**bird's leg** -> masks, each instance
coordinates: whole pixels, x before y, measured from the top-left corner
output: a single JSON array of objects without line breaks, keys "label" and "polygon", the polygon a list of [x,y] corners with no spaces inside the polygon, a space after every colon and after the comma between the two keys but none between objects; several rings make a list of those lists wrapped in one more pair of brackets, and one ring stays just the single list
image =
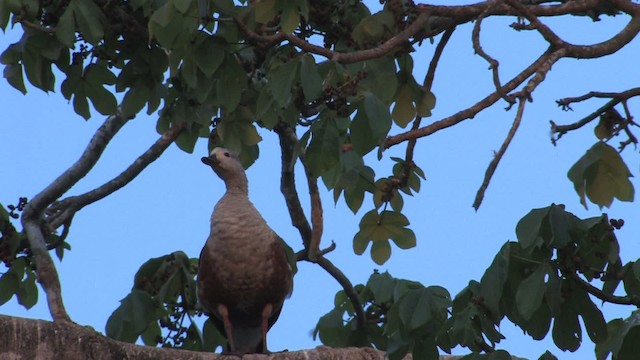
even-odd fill
[{"label": "bird's leg", "polygon": [[262,315],[261,331],[262,335],[262,341],[263,347],[262,352],[267,354],[268,350],[267,343],[268,321],[273,311],[273,306],[270,302],[264,306],[261,316]]},{"label": "bird's leg", "polygon": [[217,304],[217,310],[222,318],[224,327],[229,345],[231,353],[236,353],[236,349],[235,344],[233,338],[232,331],[233,327],[229,318],[229,314],[226,305],[222,304]]}]

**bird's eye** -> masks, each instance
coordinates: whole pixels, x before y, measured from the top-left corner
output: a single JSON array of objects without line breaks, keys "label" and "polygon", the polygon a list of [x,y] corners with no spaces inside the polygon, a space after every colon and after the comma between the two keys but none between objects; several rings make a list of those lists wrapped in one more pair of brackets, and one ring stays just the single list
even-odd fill
[{"label": "bird's eye", "polygon": [[224,156],[229,157],[230,157],[230,153],[229,152],[225,152],[224,155]]}]

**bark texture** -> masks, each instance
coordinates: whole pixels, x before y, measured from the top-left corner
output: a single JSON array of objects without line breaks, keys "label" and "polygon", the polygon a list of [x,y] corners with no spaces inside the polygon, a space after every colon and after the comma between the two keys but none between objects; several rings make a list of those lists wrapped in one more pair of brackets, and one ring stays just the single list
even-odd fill
[{"label": "bark texture", "polygon": [[[211,360],[238,359],[238,356],[225,356],[217,354],[150,347],[121,342],[108,338],[91,328],[64,321],[53,322],[0,315],[0,360],[122,360],[126,359],[145,360]],[[261,354],[249,354],[242,356],[242,360],[336,360],[340,359],[359,360],[384,360],[384,353],[370,348],[343,348],[337,349],[321,346],[314,349],[275,353],[267,355]],[[442,360],[455,359],[460,357],[446,356]],[[410,360],[411,356],[407,356],[404,360]]]}]

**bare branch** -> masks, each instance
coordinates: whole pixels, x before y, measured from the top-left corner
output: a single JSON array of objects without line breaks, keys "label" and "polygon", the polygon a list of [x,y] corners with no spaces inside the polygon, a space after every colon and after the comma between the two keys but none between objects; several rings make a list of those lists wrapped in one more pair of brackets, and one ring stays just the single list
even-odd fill
[{"label": "bare branch", "polygon": [[107,196],[125,186],[139,175],[146,167],[157,159],[175,140],[180,135],[184,129],[183,124],[176,127],[165,131],[163,135],[130,165],[127,169],[111,180],[99,187],[81,195],[69,197],[50,206],[47,210],[48,216],[46,220],[50,229],[54,230],[63,224],[70,223],[76,212],[88,205],[102,199]]},{"label": "bare branch", "polygon": [[[385,149],[413,138],[418,138],[428,136],[443,129],[450,127],[468,119],[472,118],[481,111],[490,106],[500,99],[500,95],[495,91],[472,106],[444,119],[439,120],[424,127],[410,130],[406,132],[388,137],[385,142]],[[521,84],[528,78],[535,73],[540,66],[551,58],[552,53],[546,52],[537,59],[525,69],[517,75],[510,81],[503,86],[505,92],[511,91]]]},{"label": "bare branch", "polygon": [[489,69],[492,71],[493,82],[497,93],[506,101],[511,104],[512,104],[516,101],[507,95],[504,91],[499,78],[499,62],[485,52],[480,43],[480,33],[482,21],[487,15],[499,2],[499,0],[494,0],[489,2],[489,5],[484,12],[480,14],[475,23],[472,32],[472,43],[474,51],[481,57],[487,61],[490,65]]},{"label": "bare branch", "polygon": [[120,129],[128,120],[120,115],[111,115],[96,132],[87,147],[78,160],[61,175],[37,195],[25,206],[21,220],[24,229],[27,235],[35,263],[38,280],[44,289],[52,318],[56,321],[66,321],[70,320],[63,303],[60,283],[57,272],[46,246],[45,236],[42,228],[44,211],[50,204],[61,196],[67,191],[79,180],[86,175],[95,164],[110,141]]},{"label": "bare branch", "polygon": [[[581,96],[564,98],[557,101],[557,104],[565,110],[571,110],[571,104],[595,98],[608,98],[612,99],[596,110],[585,117],[574,123],[565,125],[557,125],[554,121],[550,121],[551,125],[552,141],[554,144],[565,134],[571,131],[578,129],[596,119],[608,110],[612,109],[621,102],[625,103],[629,99],[636,96],[640,96],[640,88],[634,88],[621,92],[590,92]],[[627,108],[627,122],[631,120],[630,124],[634,124]]]},{"label": "bare branch", "polygon": [[[260,43],[268,46],[285,39],[294,45],[307,52],[323,56],[333,61],[344,64],[348,64],[372,59],[381,57],[389,53],[406,44],[409,39],[424,28],[429,18],[428,12],[421,12],[417,19],[401,32],[386,41],[382,44],[374,48],[346,53],[337,52],[317,45],[312,44],[296,36],[283,33],[278,33],[274,35],[261,35],[256,33],[250,29],[239,19],[235,19],[236,23],[239,27],[247,36],[249,40]],[[438,34],[436,32],[430,35]]]},{"label": "bare branch", "polygon": [[305,215],[301,205],[295,183],[294,164],[294,160],[293,156],[295,146],[297,146],[297,140],[295,135],[290,127],[279,125],[274,130],[279,135],[281,151],[281,184],[280,188],[285,200],[293,226],[297,228],[301,236],[306,253],[311,241],[312,235],[311,227]]},{"label": "bare branch", "polygon": [[472,207],[477,211],[481,204],[485,194],[485,192],[496,169],[499,163],[518,129],[521,122],[526,101],[525,97],[520,97],[516,115],[513,123],[502,145],[488,166],[482,183],[477,193]]}]

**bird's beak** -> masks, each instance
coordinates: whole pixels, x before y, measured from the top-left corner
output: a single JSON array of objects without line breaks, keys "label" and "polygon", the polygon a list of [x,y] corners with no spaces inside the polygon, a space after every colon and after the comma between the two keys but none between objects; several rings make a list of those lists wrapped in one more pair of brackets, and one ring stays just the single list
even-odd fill
[{"label": "bird's beak", "polygon": [[215,160],[209,157],[202,157],[201,159],[202,163],[209,166],[213,166]]}]

